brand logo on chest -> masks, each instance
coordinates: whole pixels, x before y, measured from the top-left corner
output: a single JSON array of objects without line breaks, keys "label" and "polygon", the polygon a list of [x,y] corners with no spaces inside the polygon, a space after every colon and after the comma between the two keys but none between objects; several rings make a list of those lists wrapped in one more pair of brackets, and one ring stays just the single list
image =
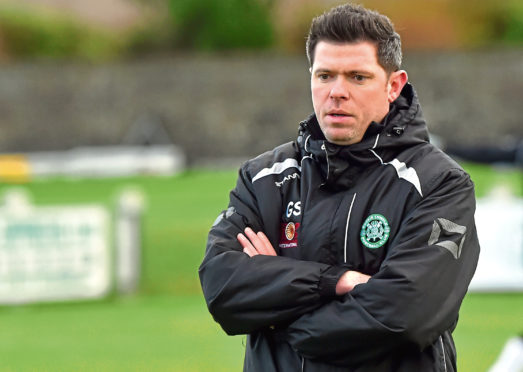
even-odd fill
[{"label": "brand logo on chest", "polygon": [[276,181],[275,184],[277,187],[281,187],[282,185],[288,181],[295,179],[299,179],[300,178],[300,174],[296,172],[292,174],[284,177],[281,182]]}]

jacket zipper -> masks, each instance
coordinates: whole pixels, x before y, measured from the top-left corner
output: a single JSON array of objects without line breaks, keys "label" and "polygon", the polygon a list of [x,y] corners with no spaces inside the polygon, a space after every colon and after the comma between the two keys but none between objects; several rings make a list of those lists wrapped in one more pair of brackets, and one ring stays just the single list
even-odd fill
[{"label": "jacket zipper", "polygon": [[323,182],[321,186],[324,186],[327,182],[329,174],[330,168],[329,160],[328,155],[328,153],[325,145],[325,141],[323,141],[321,147],[321,148],[325,153],[326,157],[327,169],[327,174],[325,182],[324,183]]},{"label": "jacket zipper", "polygon": [[301,372],[304,372],[304,357],[301,357],[302,361],[301,370]]},{"label": "jacket zipper", "polygon": [[350,219],[351,213],[355,199],[357,194],[355,193],[352,199],[348,213],[346,223],[345,235],[344,244],[344,263],[347,263],[347,246],[348,234],[348,230]]}]

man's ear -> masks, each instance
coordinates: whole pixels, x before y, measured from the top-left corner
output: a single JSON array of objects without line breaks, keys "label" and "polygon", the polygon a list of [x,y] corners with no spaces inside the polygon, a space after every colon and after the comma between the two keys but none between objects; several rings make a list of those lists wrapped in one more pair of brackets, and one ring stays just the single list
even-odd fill
[{"label": "man's ear", "polygon": [[405,70],[398,70],[390,74],[389,80],[387,88],[388,88],[388,101],[391,103],[397,99],[408,80],[408,76]]}]

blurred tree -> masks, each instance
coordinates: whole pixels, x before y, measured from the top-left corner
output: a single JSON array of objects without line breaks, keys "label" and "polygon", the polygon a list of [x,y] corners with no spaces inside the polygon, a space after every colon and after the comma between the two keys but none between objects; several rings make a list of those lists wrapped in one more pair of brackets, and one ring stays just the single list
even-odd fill
[{"label": "blurred tree", "polygon": [[[347,0],[119,0],[118,4],[136,17],[123,29],[112,28],[117,24],[119,12],[101,12],[109,5],[100,0],[84,3],[73,13],[66,11],[72,7],[73,0],[64,1],[54,0],[0,0],[0,59],[35,58],[71,58],[98,61],[116,57],[182,50],[261,49],[276,45],[282,51],[302,53],[311,18]],[[502,46],[523,47],[523,0],[424,0],[357,0],[364,5],[388,15],[401,33],[405,49],[451,49]],[[98,13],[104,24],[111,27],[101,28],[101,21],[96,18]]]},{"label": "blurred tree", "polygon": [[[422,1],[412,0],[357,0],[356,2],[389,16],[402,36],[403,45],[407,49],[453,49],[496,46],[500,45],[523,46],[523,1],[519,0],[426,0]],[[341,0],[280,0],[274,4],[274,23],[276,27],[278,44],[281,48],[295,52],[303,50],[306,37],[311,19],[334,6],[348,2]]]},{"label": "blurred tree", "polygon": [[455,16],[457,20],[464,45],[473,47],[477,46],[481,47],[490,46],[523,46],[523,2],[519,0],[484,0],[480,2],[472,0],[462,0],[462,1],[450,3],[450,9]]},{"label": "blurred tree", "polygon": [[109,33],[92,27],[88,25],[56,12],[36,10],[29,7],[8,5],[0,7],[0,35],[3,58],[75,58],[87,60],[99,60],[111,58],[121,53],[124,46],[121,41]]},{"label": "blurred tree", "polygon": [[329,8],[335,5],[342,4],[342,1],[294,0],[281,0],[274,5],[273,14],[275,27],[277,34],[277,46],[283,50],[295,53],[301,53],[304,51],[306,38],[312,18],[322,13]]},{"label": "blurred tree", "polygon": [[271,22],[270,7],[270,2],[257,0],[169,0],[173,23],[174,39],[174,47],[185,49],[210,50],[248,48],[262,48],[272,46],[274,34]]}]

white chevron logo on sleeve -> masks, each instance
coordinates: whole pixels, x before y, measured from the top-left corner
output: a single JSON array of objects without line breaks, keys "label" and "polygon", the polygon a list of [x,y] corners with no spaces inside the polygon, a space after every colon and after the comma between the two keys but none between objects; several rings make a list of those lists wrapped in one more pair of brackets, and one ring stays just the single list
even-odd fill
[{"label": "white chevron logo on sleeve", "polygon": [[[430,245],[436,245],[446,249],[453,255],[455,259],[458,259],[460,256],[463,244],[464,243],[467,229],[466,226],[462,226],[443,218],[439,218],[434,221],[432,231],[428,243]],[[455,239],[459,241],[459,245],[455,242],[451,240],[439,240],[441,234],[443,230],[444,235],[448,238],[450,234],[458,234],[462,238]]]}]

